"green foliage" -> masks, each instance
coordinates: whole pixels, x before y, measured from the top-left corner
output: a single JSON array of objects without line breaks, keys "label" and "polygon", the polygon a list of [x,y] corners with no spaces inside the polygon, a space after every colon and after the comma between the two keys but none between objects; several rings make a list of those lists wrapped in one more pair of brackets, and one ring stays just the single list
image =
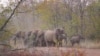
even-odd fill
[{"label": "green foliage", "polygon": [[[53,1],[49,1],[47,2],[42,2],[37,6],[36,7],[37,11],[36,11],[40,16],[40,17],[43,22],[41,26],[41,28],[45,29],[52,28],[56,25],[59,27],[60,26],[64,26],[65,27],[65,31],[66,31],[68,36],[71,36],[75,34],[79,34],[81,31],[81,22],[82,24],[80,17],[79,19],[79,15],[74,12],[71,13],[70,11],[69,13],[70,7],[68,7],[66,8],[64,3],[57,3],[57,1],[54,2],[58,4],[53,4]],[[98,2],[94,2],[94,3],[90,5],[87,7],[86,8],[85,13],[87,13],[87,16],[83,15],[84,16],[83,20],[84,30],[83,28],[83,33],[85,37],[89,37],[93,34],[96,36],[97,33],[95,33],[100,31],[100,18],[99,20],[100,16],[99,17],[100,13],[100,3]],[[69,20],[70,19],[66,17],[69,16],[67,17],[71,16],[73,18]],[[66,15],[69,14],[71,15]],[[76,9],[75,11],[77,11]]]},{"label": "green foliage", "polygon": [[0,31],[0,41],[2,41],[7,40],[10,36],[11,38],[12,33],[11,35],[10,31],[6,32],[7,31]]},{"label": "green foliage", "polygon": [[88,14],[89,12],[90,18],[92,21],[92,23],[94,23],[94,27],[93,24],[91,25],[95,28],[92,28],[92,31],[90,32],[92,32],[90,36],[90,39],[94,39],[92,40],[96,39],[100,39],[100,2],[96,2],[92,3],[89,7],[88,5],[87,10]]},{"label": "green foliage", "polygon": [[0,18],[0,27],[4,24],[5,20],[6,19]]},{"label": "green foliage", "polygon": [[[9,36],[10,38],[11,34],[10,32],[12,31],[0,31],[0,41],[2,41],[8,39]],[[5,17],[2,16],[0,19],[0,27],[3,25],[6,20]]]},{"label": "green foliage", "polygon": [[[3,10],[0,14],[0,29],[2,27],[7,19],[7,15],[11,12],[11,7],[8,6],[8,7],[3,8]],[[11,32],[13,29],[12,30],[8,30],[9,26],[9,24],[3,29],[5,30],[0,31],[0,41],[2,41],[6,40],[11,36]]]},{"label": "green foliage", "polygon": [[60,3],[60,5],[58,6],[52,3],[54,2],[52,0],[50,1],[46,2],[48,3],[44,2],[43,2],[36,6],[38,7],[36,7],[37,11],[36,9],[37,13],[41,16],[40,17],[44,22],[42,27],[45,25],[44,29],[45,28],[47,27],[48,28],[55,28],[55,26],[59,26],[63,25],[63,19],[64,19],[66,18],[63,18],[67,16],[65,15],[67,11],[67,10],[64,6],[64,4]]}]

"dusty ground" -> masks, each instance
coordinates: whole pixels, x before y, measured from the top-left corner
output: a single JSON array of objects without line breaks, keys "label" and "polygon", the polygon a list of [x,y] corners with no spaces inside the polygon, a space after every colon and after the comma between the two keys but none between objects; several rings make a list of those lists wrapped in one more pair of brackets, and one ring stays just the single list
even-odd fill
[{"label": "dusty ground", "polygon": [[85,49],[86,53],[86,56],[100,56],[100,49]]},{"label": "dusty ground", "polygon": [[[53,48],[43,48],[44,49],[41,48],[37,49],[40,50],[38,49],[44,50],[45,49],[46,52],[46,49],[50,51],[47,52],[50,52],[54,54],[55,54],[59,53],[60,55],[60,52],[66,53],[70,52],[75,52],[76,50],[76,53],[80,51],[81,53],[82,51],[83,56],[100,56],[100,49],[94,49],[82,48],[57,48],[51,47]],[[77,56],[79,56],[78,54]],[[54,53],[54,51],[55,51],[55,52]],[[73,53],[71,53],[71,54],[72,54]],[[62,56],[62,55],[61,54],[61,56]]]},{"label": "dusty ground", "polygon": [[72,48],[70,48],[66,47],[68,48],[62,47],[64,48],[58,47],[34,47],[36,48],[31,48],[23,50],[15,50],[11,51],[6,54],[2,55],[5,56],[100,56],[100,49],[94,49],[80,48],[74,48],[76,47]]}]

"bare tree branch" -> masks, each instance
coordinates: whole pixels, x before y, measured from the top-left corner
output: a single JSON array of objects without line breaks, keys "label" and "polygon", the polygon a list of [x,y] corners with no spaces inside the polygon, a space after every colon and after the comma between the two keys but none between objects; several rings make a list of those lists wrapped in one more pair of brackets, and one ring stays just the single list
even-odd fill
[{"label": "bare tree branch", "polygon": [[4,28],[5,28],[7,24],[10,20],[14,14],[16,10],[19,6],[23,0],[20,0],[14,9],[9,17],[5,22],[0,29],[1,32]]}]

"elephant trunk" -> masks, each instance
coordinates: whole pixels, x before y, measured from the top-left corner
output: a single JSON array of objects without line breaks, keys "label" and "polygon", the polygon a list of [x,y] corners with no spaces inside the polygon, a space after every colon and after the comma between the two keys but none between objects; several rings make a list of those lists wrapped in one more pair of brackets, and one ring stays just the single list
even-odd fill
[{"label": "elephant trunk", "polygon": [[67,38],[66,34],[62,35],[65,36],[63,38],[67,46]]},{"label": "elephant trunk", "polygon": [[65,42],[67,46],[67,37],[65,37]]}]

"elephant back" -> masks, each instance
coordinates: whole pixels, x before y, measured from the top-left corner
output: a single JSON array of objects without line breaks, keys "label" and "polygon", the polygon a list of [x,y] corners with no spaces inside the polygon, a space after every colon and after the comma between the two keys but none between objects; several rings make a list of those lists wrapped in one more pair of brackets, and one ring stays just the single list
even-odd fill
[{"label": "elephant back", "polygon": [[71,41],[79,41],[80,39],[81,38],[77,35],[73,36],[72,35]]},{"label": "elephant back", "polygon": [[80,42],[82,38],[83,40],[84,38],[80,35],[74,35],[73,37],[72,35],[71,42]]}]

